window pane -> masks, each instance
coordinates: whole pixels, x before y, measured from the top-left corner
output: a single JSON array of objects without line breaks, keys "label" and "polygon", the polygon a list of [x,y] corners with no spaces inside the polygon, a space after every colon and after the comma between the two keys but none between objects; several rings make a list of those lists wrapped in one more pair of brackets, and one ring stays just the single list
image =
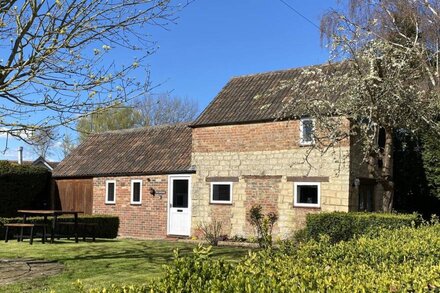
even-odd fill
[{"label": "window pane", "polygon": [[141,187],[140,189],[141,185],[140,182],[134,182],[133,185],[133,202],[140,202],[141,198],[140,197]]},{"label": "window pane", "polygon": [[316,185],[298,185],[297,188],[297,199],[298,203],[313,204],[317,204],[318,202],[318,186]]},{"label": "window pane", "polygon": [[302,132],[303,130],[302,137],[304,142],[309,142],[313,141],[313,121],[311,120],[306,120],[302,121]]},{"label": "window pane", "polygon": [[214,184],[213,187],[213,200],[216,201],[230,201],[231,199],[230,189],[230,185],[228,184]]},{"label": "window pane", "polygon": [[107,201],[112,202],[113,202],[115,198],[114,199],[115,189],[115,185],[112,181],[111,183],[108,183],[107,188]]},{"label": "window pane", "polygon": [[173,207],[178,208],[187,208],[188,206],[188,180],[179,180],[175,179],[174,181],[173,179]]}]

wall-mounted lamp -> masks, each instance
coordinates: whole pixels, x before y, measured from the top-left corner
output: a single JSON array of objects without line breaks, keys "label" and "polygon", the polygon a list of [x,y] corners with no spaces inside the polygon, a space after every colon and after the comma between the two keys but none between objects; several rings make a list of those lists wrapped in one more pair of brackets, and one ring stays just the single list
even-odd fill
[{"label": "wall-mounted lamp", "polygon": [[[156,194],[156,190],[152,187],[150,187],[149,192],[150,190],[150,194],[154,197]],[[163,194],[159,193],[159,198],[162,199],[162,195]]]},{"label": "wall-mounted lamp", "polygon": [[353,183],[353,184],[357,189],[360,185],[360,179],[358,178],[356,178]]}]

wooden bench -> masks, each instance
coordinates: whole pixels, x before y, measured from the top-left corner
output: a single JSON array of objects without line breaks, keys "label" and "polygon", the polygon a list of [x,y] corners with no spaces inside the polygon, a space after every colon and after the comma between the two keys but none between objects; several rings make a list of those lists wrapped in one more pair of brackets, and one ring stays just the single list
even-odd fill
[{"label": "wooden bench", "polygon": [[[88,231],[90,234],[93,242],[96,238],[96,229],[98,225],[97,223],[91,223],[79,222],[81,223],[77,223],[77,227],[83,227],[83,234],[81,235],[83,239],[83,241],[86,241],[87,233]],[[57,225],[69,227],[74,227],[75,223],[73,222],[58,222]],[[68,235],[68,239],[70,238]]]},{"label": "wooden bench", "polygon": [[15,228],[20,229],[20,234],[17,235],[17,240],[18,242],[23,241],[23,236],[24,228],[29,228],[30,230],[30,237],[29,235],[31,245],[33,244],[34,232],[34,228],[37,227],[41,227],[43,228],[42,239],[42,243],[45,243],[47,225],[43,224],[25,223],[8,223],[3,225],[6,229],[5,236],[5,242],[8,242],[9,238],[9,229],[11,228]]}]

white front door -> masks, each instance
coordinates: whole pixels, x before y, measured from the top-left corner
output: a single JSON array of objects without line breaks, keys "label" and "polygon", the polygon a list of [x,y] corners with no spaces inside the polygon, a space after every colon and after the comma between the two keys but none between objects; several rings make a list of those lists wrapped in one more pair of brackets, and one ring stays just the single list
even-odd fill
[{"label": "white front door", "polygon": [[168,235],[174,235],[189,236],[191,229],[191,177],[183,175],[169,175],[169,192],[168,229]]}]

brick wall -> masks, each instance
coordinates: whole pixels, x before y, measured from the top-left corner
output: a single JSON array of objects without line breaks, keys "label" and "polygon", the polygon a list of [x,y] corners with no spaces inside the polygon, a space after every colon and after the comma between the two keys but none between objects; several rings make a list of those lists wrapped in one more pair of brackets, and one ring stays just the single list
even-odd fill
[{"label": "brick wall", "polygon": [[[167,211],[168,189],[168,176],[162,175],[160,176],[144,176],[122,177],[102,177],[93,179],[93,214],[109,214],[118,216],[120,219],[119,235],[123,237],[148,238],[164,238],[167,234]],[[142,180],[142,200],[141,204],[131,204],[131,180]],[[106,180],[116,180],[116,204],[105,204]],[[161,197],[157,193],[154,197],[150,193],[150,188],[156,189],[156,193],[166,192]]]},{"label": "brick wall", "polygon": [[[294,231],[303,227],[306,213],[324,211],[348,211],[350,195],[349,140],[345,141],[338,147],[323,154],[318,150],[313,150],[299,145],[299,121],[290,121],[226,126],[205,127],[193,129],[193,144],[192,163],[196,168],[197,172],[193,178],[193,209],[192,213],[193,231],[197,222],[208,222],[214,218],[223,221],[224,232],[230,236],[253,236],[253,230],[246,218],[247,213],[253,204],[262,204],[264,212],[275,211],[279,214],[279,220],[274,230],[275,235],[285,238],[291,235]],[[304,177],[312,178],[325,178],[321,184],[321,208],[314,208],[294,207],[293,202],[293,195],[294,183],[291,177]],[[239,182],[233,182],[233,203],[229,205],[222,205],[210,204],[210,184],[206,178],[233,177]]]}]

